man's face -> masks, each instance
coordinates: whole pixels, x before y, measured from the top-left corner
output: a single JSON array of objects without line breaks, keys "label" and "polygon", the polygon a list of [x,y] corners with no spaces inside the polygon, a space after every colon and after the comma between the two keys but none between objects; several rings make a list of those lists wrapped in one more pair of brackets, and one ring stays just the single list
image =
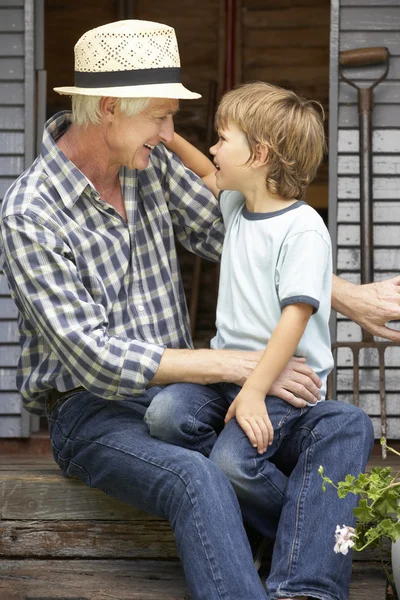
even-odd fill
[{"label": "man's face", "polygon": [[145,169],[148,165],[152,148],[161,142],[172,142],[174,131],[173,116],[179,108],[179,101],[174,99],[152,99],[146,109],[133,117],[128,117],[116,110],[114,118],[106,130],[105,137],[111,156],[112,161],[132,169]]}]

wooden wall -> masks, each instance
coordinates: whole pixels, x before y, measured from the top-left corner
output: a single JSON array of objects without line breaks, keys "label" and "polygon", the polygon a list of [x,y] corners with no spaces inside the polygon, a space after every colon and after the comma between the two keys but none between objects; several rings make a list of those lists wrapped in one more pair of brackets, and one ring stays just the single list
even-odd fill
[{"label": "wooden wall", "polygon": [[[387,81],[377,87],[374,94],[375,106],[373,113],[373,192],[374,214],[374,279],[379,280],[398,274],[400,269],[400,3],[383,0],[340,0],[332,3],[334,12],[339,11],[337,37],[333,36],[332,54],[337,53],[337,46],[340,51],[360,47],[387,46],[390,52],[390,67]],[[359,283],[360,279],[360,200],[358,116],[356,91],[333,73],[332,87],[337,89],[336,98],[331,99],[335,107],[335,118],[339,127],[337,139],[332,137],[330,152],[338,156],[331,177],[332,194],[337,194],[337,206],[331,203],[331,223],[338,226],[330,232],[337,240],[337,273],[348,280]],[[386,350],[386,395],[389,418],[388,427],[388,437],[400,439],[400,407],[399,398],[400,376],[400,347]],[[362,370],[361,405],[373,418],[377,437],[380,436],[379,399],[378,395],[379,377],[376,351],[364,351],[361,362]],[[352,400],[352,359],[348,350],[343,349],[338,354],[338,375],[337,386],[339,399]],[[337,341],[361,341],[361,329],[356,325],[338,314],[337,323]],[[383,71],[379,66],[359,69],[347,70],[347,74],[361,85],[370,85]]]},{"label": "wooden wall", "polygon": [[[24,8],[24,0],[2,0],[0,7],[0,203],[9,186],[14,180],[34,158],[33,149],[34,145],[33,124],[33,62],[32,58],[33,40],[32,22],[33,16],[33,1],[27,1]],[[1,270],[1,255],[0,258],[0,437],[19,437],[29,434],[29,416],[25,413],[21,416],[21,399],[15,388],[16,366],[19,354],[18,337],[16,322],[17,314],[15,306],[11,300],[5,278]]]}]

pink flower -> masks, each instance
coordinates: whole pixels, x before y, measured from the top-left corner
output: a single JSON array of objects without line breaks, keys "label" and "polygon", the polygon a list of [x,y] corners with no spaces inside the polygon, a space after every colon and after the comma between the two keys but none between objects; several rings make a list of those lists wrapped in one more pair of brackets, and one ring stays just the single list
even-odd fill
[{"label": "pink flower", "polygon": [[352,538],[356,537],[355,530],[353,527],[343,525],[342,529],[338,524],[335,533],[335,537],[336,543],[334,547],[335,553],[341,553],[345,556],[348,552],[348,550],[354,546],[355,542]]}]

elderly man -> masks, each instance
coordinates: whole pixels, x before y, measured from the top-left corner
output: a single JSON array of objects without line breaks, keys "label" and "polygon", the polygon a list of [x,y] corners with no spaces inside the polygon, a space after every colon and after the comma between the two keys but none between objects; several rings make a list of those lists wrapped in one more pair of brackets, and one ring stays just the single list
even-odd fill
[{"label": "elderly man", "polygon": [[[75,86],[55,90],[72,96],[72,113],[60,113],[46,123],[40,157],[9,189],[2,206],[0,230],[5,272],[19,312],[21,353],[17,382],[27,409],[36,414],[47,412],[55,460],[67,476],[73,476],[130,504],[170,520],[193,600],[265,600],[266,594],[255,569],[237,501],[229,481],[210,460],[201,455],[151,438],[143,421],[143,413],[161,385],[174,382],[214,383],[221,381],[243,383],[260,357],[256,353],[231,351],[193,350],[174,237],[190,250],[209,260],[218,261],[224,234],[217,202],[199,179],[162,145],[173,139],[173,119],[180,98],[198,98],[180,83],[179,55],[173,29],[161,24],[132,20],[108,24],[85,33],[75,46]],[[314,484],[318,467],[333,452],[340,452],[341,473],[362,471],[372,442],[371,423],[361,410],[338,403],[330,415],[319,409],[313,424],[299,433],[286,460],[293,468],[278,530],[273,569],[278,588],[272,597],[284,597],[278,587],[291,576],[293,595],[298,593],[295,581],[308,573],[286,573],[287,550],[311,545],[318,560],[318,536],[327,536],[323,520],[330,509],[336,521],[350,523],[351,504],[330,497],[325,501]],[[294,360],[276,383],[272,392],[298,407],[318,398],[318,379],[301,360]],[[335,282],[336,304],[348,314],[362,304],[375,316],[375,327],[384,326],[376,318],[376,288],[352,288],[353,303],[346,303],[347,284]],[[382,316],[397,290],[397,281],[380,288],[386,296]],[[303,526],[307,509],[313,513],[314,535]]]}]

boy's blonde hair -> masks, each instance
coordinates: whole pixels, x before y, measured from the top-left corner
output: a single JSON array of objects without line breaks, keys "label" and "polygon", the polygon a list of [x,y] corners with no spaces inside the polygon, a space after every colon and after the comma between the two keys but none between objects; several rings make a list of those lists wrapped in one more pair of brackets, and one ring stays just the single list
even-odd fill
[{"label": "boy's blonde hair", "polygon": [[303,198],[306,188],[315,176],[326,149],[325,135],[323,126],[324,112],[320,103],[306,100],[292,91],[262,82],[256,82],[243,85],[225,94],[220,102],[216,115],[216,128],[219,132],[233,124],[241,129],[246,136],[251,153],[249,165],[256,159],[260,147],[267,147],[268,151],[267,161],[268,169],[266,184],[268,191],[285,199]]}]

